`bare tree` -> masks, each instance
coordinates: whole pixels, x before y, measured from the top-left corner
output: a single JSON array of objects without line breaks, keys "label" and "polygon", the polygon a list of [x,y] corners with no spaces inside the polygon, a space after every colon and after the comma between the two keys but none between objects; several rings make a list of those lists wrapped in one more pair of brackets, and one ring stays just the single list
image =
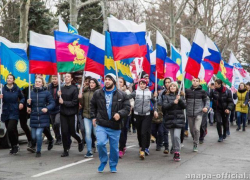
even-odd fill
[{"label": "bare tree", "polygon": [[29,14],[30,0],[24,0],[21,2],[20,9],[20,23],[19,38],[19,42],[21,43],[25,43],[29,44],[27,43],[28,27],[28,18]]}]

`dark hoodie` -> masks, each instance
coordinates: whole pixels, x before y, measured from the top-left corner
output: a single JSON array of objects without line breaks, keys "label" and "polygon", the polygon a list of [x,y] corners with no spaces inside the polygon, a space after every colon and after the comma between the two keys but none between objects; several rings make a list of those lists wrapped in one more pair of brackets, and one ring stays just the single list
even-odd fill
[{"label": "dark hoodie", "polygon": [[60,108],[60,112],[62,115],[69,116],[74,115],[78,113],[79,102],[78,101],[78,90],[76,86],[74,85],[66,86],[65,84],[65,86],[61,88],[63,103]]}]

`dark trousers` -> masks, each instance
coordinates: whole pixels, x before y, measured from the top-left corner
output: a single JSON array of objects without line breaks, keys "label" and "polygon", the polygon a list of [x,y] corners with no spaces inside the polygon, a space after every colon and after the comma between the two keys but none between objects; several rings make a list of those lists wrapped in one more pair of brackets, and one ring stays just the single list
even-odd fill
[{"label": "dark trousers", "polygon": [[[226,133],[228,129],[228,119],[229,115],[224,112],[218,111],[216,112],[215,113],[215,118],[217,122],[217,129],[219,137],[222,137],[222,135],[226,136]],[[223,126],[223,135],[222,132],[222,127],[220,126]]]},{"label": "dark trousers", "polygon": [[234,104],[234,107],[232,111],[231,110],[230,118],[230,122],[233,122],[235,118],[236,116],[237,118],[236,114],[235,109],[236,106]]},{"label": "dark trousers", "polygon": [[167,149],[169,148],[169,138],[168,140],[169,131],[164,125],[163,127],[163,139],[164,143],[163,144],[166,150]]},{"label": "dark trousers", "polygon": [[139,143],[140,148],[141,146],[141,151],[145,151],[145,148],[149,148],[150,144],[151,131],[151,127],[152,115],[144,115],[146,116],[135,115],[136,123],[137,132],[137,136]]},{"label": "dark trousers", "polygon": [[32,141],[31,132],[27,124],[27,119],[28,121],[27,114],[20,114],[19,117],[20,121],[20,125],[23,130],[25,133],[28,141]]},{"label": "dark trousers", "polygon": [[135,130],[136,129],[136,125],[135,120],[134,110],[132,110],[131,113],[131,117],[129,123],[129,130],[132,125],[132,129]]},{"label": "dark trousers", "polygon": [[156,143],[157,147],[162,147],[163,145],[163,123],[152,123],[151,128],[152,135],[156,138]]},{"label": "dark trousers", "polygon": [[50,127],[45,127],[43,131],[44,134],[50,142],[51,140],[52,142],[53,138],[50,131]]},{"label": "dark trousers", "polygon": [[17,128],[18,120],[6,120],[5,122],[5,126],[6,126],[9,139],[12,147],[17,145],[18,143],[18,133]]},{"label": "dark trousers", "polygon": [[61,127],[60,122],[60,113],[56,113],[58,114],[51,114],[50,117],[51,122],[53,130],[54,131],[56,140],[61,140],[61,136],[60,125]]},{"label": "dark trousers", "polygon": [[73,115],[67,116],[60,114],[61,126],[62,137],[63,145],[64,150],[68,150],[70,146],[69,137],[69,135],[75,138],[78,142],[79,143],[81,143],[81,139],[79,134],[78,131],[78,127],[77,118]]},{"label": "dark trousers", "polygon": [[128,127],[127,125],[130,120],[130,116],[127,116],[129,117],[123,119],[123,122],[120,136],[119,145],[119,151],[123,151],[126,146],[127,139]]}]

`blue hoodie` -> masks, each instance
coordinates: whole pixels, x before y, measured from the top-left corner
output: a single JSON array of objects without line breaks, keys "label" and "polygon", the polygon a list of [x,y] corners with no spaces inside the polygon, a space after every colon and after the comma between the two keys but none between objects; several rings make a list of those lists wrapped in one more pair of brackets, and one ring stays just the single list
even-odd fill
[{"label": "blue hoodie", "polygon": [[116,89],[116,85],[112,91],[107,91],[105,87],[103,89],[105,93],[106,105],[107,112],[109,117],[109,121],[112,117],[112,113],[111,115],[112,109],[112,104],[113,94]]}]

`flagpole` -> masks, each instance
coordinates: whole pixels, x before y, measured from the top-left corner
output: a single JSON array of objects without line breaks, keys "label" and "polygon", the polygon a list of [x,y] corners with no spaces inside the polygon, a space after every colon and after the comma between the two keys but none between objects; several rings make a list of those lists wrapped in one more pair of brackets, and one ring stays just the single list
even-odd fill
[{"label": "flagpole", "polygon": [[29,74],[29,88],[28,99],[32,98],[31,97],[31,74]]},{"label": "flagpole", "polygon": [[143,57],[141,57],[140,72],[139,80],[140,82],[140,80],[142,77],[141,78],[142,74],[142,67],[143,61]]},{"label": "flagpole", "polygon": [[[178,93],[179,96],[180,94],[182,86],[184,87],[184,80],[186,72],[183,72],[183,79],[180,86]],[[183,89],[184,89],[184,88],[183,87]]]},{"label": "flagpole", "polygon": [[120,88],[120,86],[118,80],[118,75],[117,62],[115,60],[115,66],[116,72],[117,84],[119,90]]},{"label": "flagpole", "polygon": [[[3,98],[1,98],[1,103],[0,116],[1,118],[2,112],[3,102]],[[1,82],[1,95],[3,95],[2,88],[3,90],[2,84]]]},{"label": "flagpole", "polygon": [[84,81],[85,81],[85,67],[83,71],[83,72],[81,85],[80,89],[79,94],[82,93]]},{"label": "flagpole", "polygon": [[[157,70],[155,73],[155,92],[157,92],[157,88],[158,84],[157,79]],[[157,100],[157,97],[155,97],[155,100]]]}]

